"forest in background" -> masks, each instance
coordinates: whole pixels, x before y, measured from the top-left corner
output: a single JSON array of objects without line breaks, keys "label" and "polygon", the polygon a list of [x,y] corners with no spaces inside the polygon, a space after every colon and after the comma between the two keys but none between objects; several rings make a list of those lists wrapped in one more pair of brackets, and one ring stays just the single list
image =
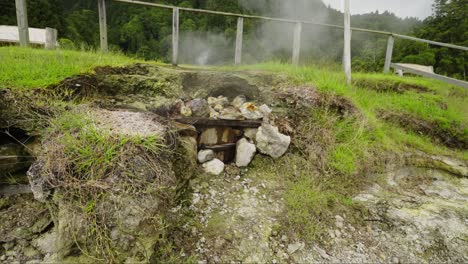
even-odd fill
[{"label": "forest in background", "polygon": [[[161,60],[166,62],[170,61],[172,14],[170,10],[146,7],[116,2],[108,1],[108,35],[111,49],[121,51],[128,55],[151,60]],[[358,15],[352,16],[352,26],[356,27],[388,31],[449,43],[468,46],[468,0],[435,0],[433,15],[422,21],[415,18],[400,18],[389,12]],[[96,0],[28,0],[28,10],[29,26],[38,28],[51,27],[58,29],[61,46],[65,48],[97,48],[99,44],[99,30]],[[180,20],[181,38],[180,48],[181,54],[181,62],[195,64],[224,64],[233,62],[237,19],[230,17],[182,12]],[[257,1],[247,0],[168,0],[155,2],[187,7],[242,13],[311,20],[319,22],[342,25],[344,14],[325,5],[319,0],[312,1],[302,0],[298,1],[266,0]],[[244,45],[243,62],[250,63],[272,60],[289,61],[291,57],[293,25],[288,24],[246,19],[244,23]],[[466,71],[468,67],[468,56],[466,52],[409,41],[396,40],[393,61],[435,66],[436,72],[466,80]],[[308,25],[303,27],[301,60],[303,64],[341,62],[343,41],[342,30]],[[383,66],[387,39],[383,36],[354,32],[352,45],[353,69],[360,71],[381,71]],[[14,1],[0,0],[0,25],[16,25],[16,20]]]}]

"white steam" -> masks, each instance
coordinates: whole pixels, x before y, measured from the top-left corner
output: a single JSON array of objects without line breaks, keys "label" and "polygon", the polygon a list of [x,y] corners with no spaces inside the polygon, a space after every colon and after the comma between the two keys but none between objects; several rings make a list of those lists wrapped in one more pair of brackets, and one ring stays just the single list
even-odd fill
[{"label": "white steam", "polygon": [[[244,29],[243,63],[252,63],[274,59],[279,59],[285,61],[290,61],[292,52],[294,24],[280,22],[246,19],[255,29],[246,34],[246,24]],[[235,34],[227,35],[223,33],[195,32],[187,32],[181,31],[180,42],[180,59],[182,63],[198,64],[200,65],[233,63],[234,55]],[[323,23],[328,22],[328,10],[321,0],[239,0],[239,4],[247,11],[253,14],[275,17],[313,21]],[[341,38],[333,39],[330,29],[309,25],[303,25],[303,30],[301,36],[301,57],[302,61],[310,59],[304,57],[303,53],[313,57],[321,57],[322,50],[328,49],[327,54],[330,54],[330,42],[339,42]],[[338,58],[341,52],[341,48],[331,52],[332,56]]]}]

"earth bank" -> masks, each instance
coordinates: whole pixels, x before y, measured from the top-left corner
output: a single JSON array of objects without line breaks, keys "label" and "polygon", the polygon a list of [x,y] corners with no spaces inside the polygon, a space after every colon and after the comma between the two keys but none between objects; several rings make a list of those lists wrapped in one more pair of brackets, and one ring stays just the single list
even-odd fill
[{"label": "earth bank", "polygon": [[[252,262],[452,262],[468,262],[466,243],[468,211],[467,162],[423,153],[381,154],[351,171],[345,160],[338,159],[338,164],[331,163],[330,152],[338,142],[332,136],[336,125],[352,130],[365,122],[365,117],[351,101],[335,94],[320,92],[312,87],[298,87],[285,77],[256,72],[227,72],[178,69],[138,64],[123,68],[97,68],[95,74],[70,77],[54,87],[33,91],[1,90],[0,127],[9,134],[3,132],[0,143],[2,156],[16,156],[3,164],[16,163],[0,176],[9,187],[30,184],[33,194],[22,194],[19,187],[0,198],[1,222],[0,261],[40,262],[44,261],[77,262],[121,262],[202,261],[220,263],[229,261]],[[197,144],[194,127],[178,125],[156,110],[178,100],[224,96],[231,101],[241,95],[258,105],[267,104],[273,111],[273,123],[282,134],[292,137],[291,148],[278,160],[258,154],[248,167],[239,168],[233,163],[227,164],[220,176],[205,174],[197,163]],[[372,133],[372,128],[363,126],[366,133]]]}]

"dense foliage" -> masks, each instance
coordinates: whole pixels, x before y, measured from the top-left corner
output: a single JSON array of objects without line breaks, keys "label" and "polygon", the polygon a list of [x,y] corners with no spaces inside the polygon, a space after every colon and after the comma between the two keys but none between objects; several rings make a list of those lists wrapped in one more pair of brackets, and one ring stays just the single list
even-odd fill
[{"label": "dense foliage", "polygon": [[[171,45],[171,10],[147,7],[108,1],[108,31],[111,48],[146,59],[158,59],[169,62]],[[468,40],[468,31],[467,0],[436,0],[434,6],[434,14],[422,22],[414,18],[400,18],[389,12],[380,13],[376,12],[353,16],[352,21],[353,26],[413,35],[424,38],[467,46]],[[97,5],[95,0],[28,0],[29,26],[42,28],[46,26],[57,28],[62,42],[62,46],[79,48],[83,46],[88,47],[97,47],[99,43],[99,35],[97,13]],[[181,12],[181,61],[187,63],[208,64],[231,63],[233,57],[237,18]],[[160,0],[159,2],[179,6],[274,16],[298,18],[333,24],[342,24],[342,13],[324,5],[320,0],[309,1],[301,0],[297,1],[267,0],[254,1],[250,0]],[[244,62],[250,63],[274,59],[284,61],[290,60],[291,54],[293,24],[265,23],[261,21],[246,19],[244,27],[245,36],[244,45]],[[397,40],[394,52],[394,61],[430,65],[434,65],[437,72],[465,79],[468,62],[467,52],[445,49],[414,42]],[[304,26],[301,60],[305,63],[340,62],[342,55],[342,30],[313,26]],[[380,71],[383,67],[386,45],[386,38],[381,36],[355,32],[353,36],[353,65],[355,70],[372,71]],[[16,24],[14,1],[1,0],[0,5],[0,24]]]}]

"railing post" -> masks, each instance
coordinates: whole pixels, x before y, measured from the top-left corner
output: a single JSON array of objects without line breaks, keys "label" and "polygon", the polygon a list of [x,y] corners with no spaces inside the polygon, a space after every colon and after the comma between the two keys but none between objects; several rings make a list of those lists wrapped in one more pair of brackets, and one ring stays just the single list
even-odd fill
[{"label": "railing post", "polygon": [[100,33],[100,43],[101,49],[103,52],[107,52],[108,50],[107,31],[106,12],[105,0],[98,0],[99,21]]},{"label": "railing post", "polygon": [[16,8],[17,20],[17,24],[19,36],[20,46],[23,47],[27,47],[29,44],[29,33],[28,24],[27,9],[27,5],[26,0],[15,0]]},{"label": "railing post", "polygon": [[172,48],[173,52],[172,63],[174,66],[177,66],[178,62],[178,58],[179,38],[179,9],[177,8],[173,8],[173,24],[172,31],[173,29],[172,36]]},{"label": "railing post", "polygon": [[293,65],[298,65],[299,63],[300,56],[301,42],[302,22],[297,22],[295,26],[294,33],[293,51],[292,60]]},{"label": "railing post", "polygon": [[57,30],[55,29],[46,27],[45,30],[45,49],[54,49],[56,48],[57,40]]},{"label": "railing post", "polygon": [[392,35],[390,35],[387,42],[386,58],[385,59],[384,73],[388,73],[390,70],[392,59],[393,49],[394,43],[394,39]]},{"label": "railing post", "polygon": [[344,24],[344,51],[343,56],[345,73],[346,77],[347,84],[351,84],[352,80],[351,63],[351,29],[350,22],[351,24],[350,11],[350,0],[343,0],[345,1]]},{"label": "railing post", "polygon": [[244,19],[241,17],[239,17],[237,23],[237,33],[236,37],[235,56],[235,64],[237,65],[241,64],[242,58],[243,37],[243,23]]}]

